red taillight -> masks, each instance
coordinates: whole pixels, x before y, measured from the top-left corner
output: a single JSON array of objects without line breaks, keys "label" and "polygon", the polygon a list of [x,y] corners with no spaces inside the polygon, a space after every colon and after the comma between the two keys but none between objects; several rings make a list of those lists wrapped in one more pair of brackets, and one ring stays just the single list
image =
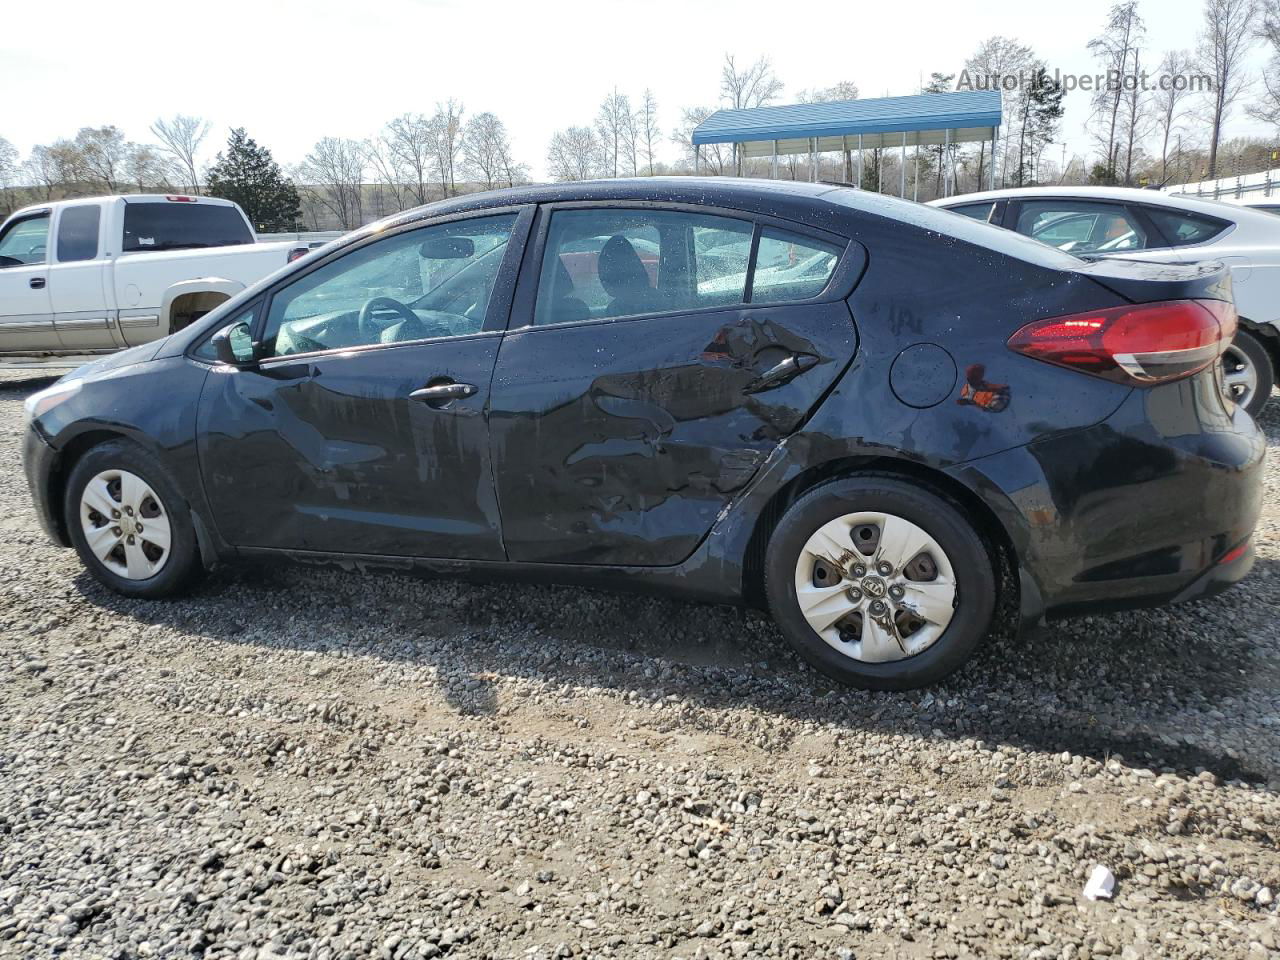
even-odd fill
[{"label": "red taillight", "polygon": [[165,200],[172,202],[188,202],[192,203],[197,202],[195,197],[180,195],[166,195]]},{"label": "red taillight", "polygon": [[1223,555],[1217,562],[1218,565],[1228,565],[1234,562],[1244,555],[1251,545],[1251,541],[1247,539],[1245,541]]},{"label": "red taillight", "polygon": [[1152,385],[1193,375],[1215,362],[1229,345],[1236,331],[1237,315],[1232,303],[1216,300],[1184,300],[1124,306],[1037,321],[1020,328],[1008,341],[1008,346],[1016,352],[1047,362],[1129,385]]},{"label": "red taillight", "polygon": [[307,247],[295,247],[288,252],[287,259],[287,263],[291,263],[306,255],[309,251]]}]

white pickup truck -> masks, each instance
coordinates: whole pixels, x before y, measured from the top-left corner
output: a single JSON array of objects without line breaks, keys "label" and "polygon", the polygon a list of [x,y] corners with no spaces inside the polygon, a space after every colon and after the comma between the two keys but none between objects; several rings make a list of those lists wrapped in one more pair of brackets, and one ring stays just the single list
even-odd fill
[{"label": "white pickup truck", "polygon": [[308,251],[306,245],[290,242],[258,243],[249,221],[236,203],[207,197],[135,195],[61,201],[25,207],[8,217],[0,228],[0,354],[80,354],[117,350],[170,334],[241,290]]}]

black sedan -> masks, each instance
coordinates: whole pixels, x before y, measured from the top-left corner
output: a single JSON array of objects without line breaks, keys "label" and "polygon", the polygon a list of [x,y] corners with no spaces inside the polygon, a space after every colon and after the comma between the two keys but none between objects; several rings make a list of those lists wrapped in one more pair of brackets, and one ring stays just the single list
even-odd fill
[{"label": "black sedan", "polygon": [[238,558],[290,558],[463,575],[506,576],[656,589],[705,601],[765,603],[790,641],[820,670],[861,687],[904,688],[938,680],[964,663],[1004,609],[1024,622],[1210,595],[1248,573],[1260,497],[1263,440],[1252,420],[1224,397],[1217,361],[1235,330],[1229,282],[1220,266],[1083,261],[1014,234],[931,209],[842,187],[681,177],[527,188],[456,198],[381,221],[303,258],[169,338],[89,364],[29,400],[25,467],[44,527],[106,585],[130,597],[159,598],[184,589],[208,565]]}]

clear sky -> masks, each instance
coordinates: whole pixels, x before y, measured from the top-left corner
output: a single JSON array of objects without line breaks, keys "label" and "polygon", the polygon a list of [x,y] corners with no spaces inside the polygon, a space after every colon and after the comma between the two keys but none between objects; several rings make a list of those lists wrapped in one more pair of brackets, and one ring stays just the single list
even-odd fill
[{"label": "clear sky", "polygon": [[[509,124],[518,157],[543,177],[547,142],[554,129],[592,121],[601,98],[615,86],[636,101],[647,85],[657,95],[663,131],[670,133],[683,106],[716,104],[721,57],[728,50],[747,62],[767,54],[786,87],[782,103],[800,90],[853,79],[865,97],[914,93],[931,71],[956,72],[981,40],[996,33],[1017,38],[1062,72],[1097,72],[1085,45],[1102,27],[1111,0],[1047,4],[1013,0],[918,0],[908,5],[857,2],[783,3],[776,0],[596,0],[560,2],[428,0],[202,0],[46,0],[5,4],[0,41],[0,132],[25,155],[33,144],[73,135],[80,126],[116,124],[133,140],[148,140],[151,120],[179,112],[206,116],[215,126],[205,148],[210,160],[231,126],[243,126],[285,165],[297,162],[322,135],[362,138],[375,134],[385,121],[406,111],[430,113],[436,101],[456,96],[470,113],[492,110]],[[1146,61],[1154,65],[1169,48],[1193,48],[1202,21],[1201,0],[1142,0],[1148,32]],[[1066,99],[1068,155],[1087,150],[1088,94],[1077,91]],[[1269,131],[1245,115],[1242,101],[1234,111],[1227,133],[1264,135]],[[1256,73],[1265,61],[1260,49],[1251,58]],[[663,158],[675,159],[676,147],[664,142]],[[1053,146],[1048,155],[1060,161],[1061,147]]]}]

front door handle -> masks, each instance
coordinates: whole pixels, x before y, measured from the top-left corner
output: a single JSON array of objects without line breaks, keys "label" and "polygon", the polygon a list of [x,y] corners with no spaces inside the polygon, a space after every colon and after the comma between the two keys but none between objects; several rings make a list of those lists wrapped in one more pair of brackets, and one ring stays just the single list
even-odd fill
[{"label": "front door handle", "polygon": [[29,281],[29,286],[33,289],[41,289],[45,287],[46,283],[46,279],[42,277],[32,277]]},{"label": "front door handle", "polygon": [[425,387],[412,391],[409,395],[409,399],[425,403],[430,406],[438,408],[443,407],[457,399],[464,399],[474,395],[477,391],[477,387],[467,383],[448,382]]},{"label": "front door handle", "polygon": [[796,376],[816,365],[819,357],[805,354],[792,354],[762,373],[745,388],[748,393],[757,392],[781,385],[789,381]]}]

